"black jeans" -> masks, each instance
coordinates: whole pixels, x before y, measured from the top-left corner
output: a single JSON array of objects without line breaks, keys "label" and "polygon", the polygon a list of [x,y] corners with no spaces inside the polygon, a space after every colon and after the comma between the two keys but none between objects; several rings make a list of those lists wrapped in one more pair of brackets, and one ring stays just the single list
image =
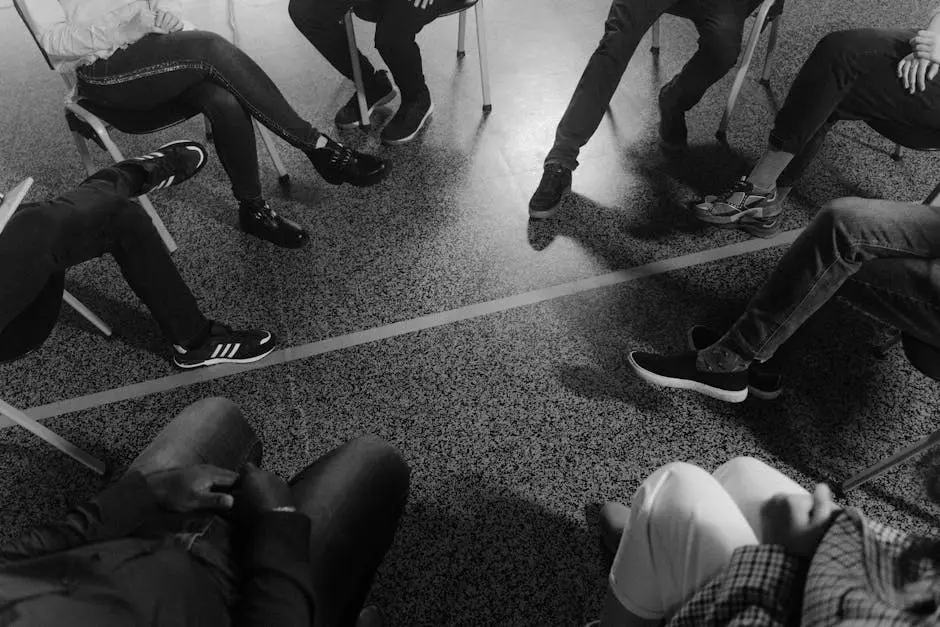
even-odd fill
[{"label": "black jeans", "polygon": [[[443,0],[439,0],[425,9],[416,8],[411,0],[375,0],[369,4],[370,20],[376,20],[375,44],[400,90],[403,101],[413,101],[427,90],[422,65],[421,53],[415,39],[424,26],[436,18]],[[350,80],[354,79],[344,23],[344,16],[355,0],[289,0],[289,15],[299,30],[335,69]],[[368,91],[375,74],[375,68],[360,51],[359,60],[365,85]]]},{"label": "black jeans", "polygon": [[744,22],[759,0],[613,0],[605,26],[605,32],[597,48],[590,58],[556,131],[555,141],[545,160],[545,164],[554,163],[573,169],[578,166],[577,158],[580,148],[586,144],[597,128],[641,39],[654,22],[665,13],[676,13],[692,19],[699,33],[698,50],[667,86],[670,100],[684,112],[697,104],[709,87],[725,75],[735,64],[740,51]]},{"label": "black jeans", "polygon": [[[316,621],[314,627],[352,627],[368,595],[375,573],[394,538],[408,495],[410,470],[397,451],[390,445],[376,438],[366,436],[357,438],[327,453],[312,463],[290,481],[295,507],[311,518],[310,564],[313,569]],[[209,464],[238,471],[246,461],[260,462],[262,445],[236,405],[224,398],[209,398],[192,404],[182,411],[129,467],[145,474],[163,469],[201,464]],[[226,521],[218,516],[202,517],[201,528],[186,534],[185,543],[204,562],[216,565],[217,579],[225,588],[223,596],[233,599],[235,583],[233,573],[225,566],[232,563]]]},{"label": "black jeans", "polygon": [[210,323],[200,311],[193,295],[183,280],[146,212],[129,198],[139,193],[142,178],[132,168],[112,167],[99,171],[75,189],[47,202],[23,204],[0,234],[0,329],[4,328],[31,304],[50,281],[70,267],[108,253],[114,257],[130,287],[151,311],[164,334],[172,343],[183,344],[204,332]]},{"label": "black jeans", "polygon": [[898,62],[912,51],[908,41],[916,31],[861,29],[830,33],[820,40],[794,80],[784,105],[778,113],[769,141],[771,148],[796,155],[778,180],[780,186],[791,186],[800,177],[819,149],[829,129],[839,120],[859,120],[897,127],[940,131],[940,80],[927,81],[925,91],[911,94],[905,90],[896,70]]},{"label": "black jeans", "polygon": [[220,35],[204,31],[181,31],[170,34],[150,34],[107,58],[78,69],[79,93],[82,97],[109,107],[137,110],[148,110],[170,102],[180,102],[202,111],[210,121],[217,153],[230,179],[236,199],[247,202],[261,197],[257,152],[252,117],[293,146],[307,152],[314,148],[320,132],[296,113],[270,78],[250,57]]}]

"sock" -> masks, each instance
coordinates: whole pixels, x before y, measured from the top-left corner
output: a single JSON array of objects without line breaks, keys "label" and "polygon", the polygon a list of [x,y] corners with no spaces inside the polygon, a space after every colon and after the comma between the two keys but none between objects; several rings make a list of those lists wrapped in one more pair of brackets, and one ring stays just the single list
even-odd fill
[{"label": "sock", "polygon": [[315,149],[319,149],[323,148],[327,146],[329,142],[329,138],[325,135],[321,133],[317,139],[314,146]]},{"label": "sock", "polygon": [[746,179],[753,184],[755,191],[763,193],[770,193],[776,186],[778,177],[781,175],[786,167],[795,156],[791,153],[775,150],[768,150],[761,157]]}]

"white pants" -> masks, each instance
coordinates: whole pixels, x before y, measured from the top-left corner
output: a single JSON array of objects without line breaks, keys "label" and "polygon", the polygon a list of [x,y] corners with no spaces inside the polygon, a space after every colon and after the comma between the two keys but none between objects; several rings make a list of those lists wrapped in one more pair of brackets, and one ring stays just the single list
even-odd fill
[{"label": "white pants", "polygon": [[776,470],[755,458],[739,457],[724,464],[711,474],[694,465],[678,462],[661,467],[644,482],[634,495],[628,525],[623,533],[609,576],[609,588],[623,607],[641,618],[656,619],[670,615],[725,566],[736,548],[759,543],[761,536],[760,507],[775,494],[807,494],[806,490]]}]

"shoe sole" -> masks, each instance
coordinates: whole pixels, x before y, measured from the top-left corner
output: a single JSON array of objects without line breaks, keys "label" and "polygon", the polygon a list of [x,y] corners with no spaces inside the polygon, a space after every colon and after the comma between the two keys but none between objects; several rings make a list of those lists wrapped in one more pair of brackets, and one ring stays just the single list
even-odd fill
[{"label": "shoe sole", "polygon": [[571,190],[571,186],[567,185],[562,191],[557,202],[549,208],[544,210],[535,210],[530,205],[528,213],[530,218],[539,219],[545,219],[553,217],[559,209],[561,204],[567,195]]},{"label": "shoe sole", "polygon": [[[748,395],[753,396],[761,400],[773,400],[779,397],[783,391],[783,387],[777,388],[771,391],[767,391],[750,385],[748,385]],[[693,327],[690,327],[687,332],[687,345],[690,350],[696,351],[701,350],[694,341],[693,332]]]},{"label": "shoe sole", "polygon": [[269,350],[262,354],[249,358],[241,359],[215,358],[193,364],[181,364],[174,357],[174,362],[179,368],[186,369],[191,369],[206,366],[219,365],[217,364],[229,363],[242,364],[255,362],[260,360],[267,356],[277,348],[273,345]]},{"label": "shoe sole", "polygon": [[408,136],[391,140],[383,138],[381,140],[384,145],[395,146],[406,144],[414,140],[417,136],[426,126],[434,110],[434,106],[432,102],[430,107],[415,130]]},{"label": "shoe sole", "polygon": [[763,238],[770,238],[776,235],[780,232],[780,222],[774,218],[772,226],[768,227],[763,225],[758,221],[754,221],[750,219],[746,219],[738,222],[723,224],[715,224],[716,227],[726,229],[739,229],[744,231],[753,236]]},{"label": "shoe sole", "polygon": [[[367,118],[371,121],[371,117],[376,109],[392,101],[397,95],[397,91],[393,88],[388,94],[377,101],[367,109]],[[338,123],[334,121],[337,128],[344,130],[348,130],[361,127],[362,125],[362,121],[357,119],[355,122],[343,124]]]},{"label": "shoe sole", "polygon": [[716,388],[700,382],[685,379],[681,379],[659,375],[643,368],[635,362],[632,351],[628,357],[630,365],[640,378],[656,386],[694,391],[719,400],[732,403],[741,403],[748,397],[748,388],[746,387],[742,390],[727,390]]}]

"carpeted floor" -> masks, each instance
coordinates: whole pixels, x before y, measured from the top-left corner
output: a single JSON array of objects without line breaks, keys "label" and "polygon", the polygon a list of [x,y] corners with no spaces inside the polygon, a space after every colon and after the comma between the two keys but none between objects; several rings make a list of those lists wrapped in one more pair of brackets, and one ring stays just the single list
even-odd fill
[{"label": "carpeted floor", "polygon": [[[271,75],[298,110],[333,136],[392,160],[395,172],[374,188],[331,187],[318,178],[301,153],[279,143],[293,186],[283,193],[262,150],[263,181],[272,204],[311,229],[312,243],[299,251],[282,250],[241,234],[227,181],[216,157],[198,178],[153,198],[180,248],[173,256],[209,316],[238,325],[268,326],[304,354],[251,369],[178,379],[158,328],[107,258],[71,270],[67,287],[116,329],[108,340],[68,309],[43,349],[23,360],[0,367],[0,396],[45,417],[48,426],[121,470],[184,405],[208,395],[228,396],[240,404],[265,443],[264,465],[288,477],[318,455],[357,434],[375,433],[398,445],[413,468],[413,490],[401,529],[376,582],[373,599],[386,609],[392,626],[573,626],[597,616],[607,570],[596,537],[597,507],[608,499],[626,499],[653,468],[678,458],[712,468],[735,455],[757,455],[806,485],[837,481],[934,430],[938,386],[912,368],[897,348],[881,361],[869,351],[885,330],[842,302],[833,302],[794,337],[783,357],[788,389],[778,401],[728,405],[696,395],[656,390],[634,377],[624,359],[629,348],[681,349],[690,323],[731,321],[782,252],[772,248],[512,307],[500,299],[746,241],[744,233],[702,228],[689,215],[686,202],[730,184],[762,150],[777,105],[815,42],[829,30],[865,26],[917,28],[925,9],[916,0],[829,2],[789,0],[768,93],[754,80],[747,81],[724,149],[713,138],[733,76],[726,76],[689,115],[692,150],[671,163],[655,149],[657,89],[679,69],[696,45],[692,23],[667,16],[658,63],[642,43],[598,132],[582,153],[571,197],[556,220],[530,225],[526,207],[559,118],[602,29],[608,0],[485,0],[494,111],[483,116],[473,20],[469,20],[467,57],[455,58],[456,17],[433,23],[419,36],[436,112],[420,142],[397,148],[381,147],[376,134],[333,130],[332,116],[351,90],[290,24],[284,0],[253,0],[238,6],[245,47]],[[61,115],[63,82],[46,67],[12,8],[0,10],[0,190],[29,175],[37,179],[30,198],[49,196],[79,182],[84,174]],[[784,229],[799,228],[829,198],[851,195],[920,201],[937,181],[937,159],[919,152],[892,162],[889,143],[860,124],[842,123],[789,203]],[[9,538],[99,491],[104,482],[20,428],[0,431],[0,538]],[[922,488],[935,463],[929,454],[848,495],[842,502],[912,532],[936,531],[937,510]],[[494,301],[493,313],[440,319],[417,330],[333,345],[326,341]],[[195,120],[152,136],[115,136],[129,155],[173,139],[202,136],[203,124]],[[374,60],[370,25],[358,23],[360,42]]]}]

